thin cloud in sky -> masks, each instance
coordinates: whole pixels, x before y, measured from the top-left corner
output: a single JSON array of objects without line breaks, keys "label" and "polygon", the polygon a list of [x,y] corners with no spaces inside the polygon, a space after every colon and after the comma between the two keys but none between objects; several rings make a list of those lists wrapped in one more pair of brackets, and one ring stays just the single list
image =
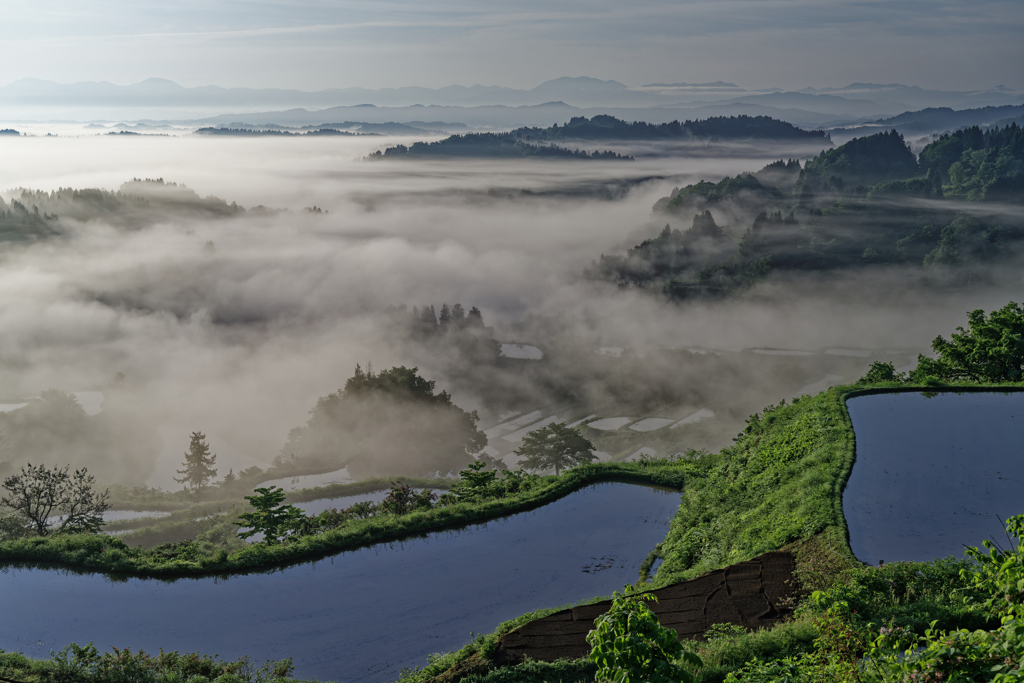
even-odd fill
[{"label": "thin cloud in sky", "polygon": [[[48,0],[30,3],[18,0],[4,10],[8,37],[0,46],[0,58],[20,69],[7,72],[8,80],[30,76],[60,81],[103,80],[126,83],[157,75],[191,85],[287,86],[308,89],[351,86],[375,87],[488,83],[524,88],[561,75],[589,75],[637,84],[650,81],[729,80],[748,85],[841,85],[844,80],[899,80],[928,87],[962,88],[996,85],[978,82],[978,76],[1023,88],[1021,33],[1024,23],[1019,0],[859,0],[731,0],[687,2],[653,0],[626,5],[608,0],[546,2],[408,1],[372,2],[237,0],[147,2]],[[948,50],[948,37],[956,36],[959,50]]]}]

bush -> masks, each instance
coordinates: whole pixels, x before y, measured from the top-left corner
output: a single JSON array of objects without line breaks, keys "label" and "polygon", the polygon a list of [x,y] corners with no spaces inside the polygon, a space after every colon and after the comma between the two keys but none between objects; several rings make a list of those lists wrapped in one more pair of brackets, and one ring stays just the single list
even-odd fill
[{"label": "bush", "polygon": [[598,667],[596,679],[618,683],[696,683],[696,678],[688,667],[699,668],[703,663],[695,654],[685,651],[675,631],[660,625],[657,617],[644,602],[658,600],[652,593],[635,593],[632,586],[626,586],[623,594],[615,593],[611,608],[595,620],[595,629],[588,634],[586,639],[592,648],[590,658]]}]

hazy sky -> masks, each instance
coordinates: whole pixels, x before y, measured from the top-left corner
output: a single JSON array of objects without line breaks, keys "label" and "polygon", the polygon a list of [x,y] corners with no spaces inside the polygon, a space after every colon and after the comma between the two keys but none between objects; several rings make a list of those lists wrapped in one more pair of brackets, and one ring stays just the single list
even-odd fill
[{"label": "hazy sky", "polygon": [[586,75],[639,85],[651,82],[731,81],[746,86],[840,86],[852,81],[901,82],[939,89],[971,89],[999,85],[1024,89],[1024,4],[1017,0],[513,0],[9,0],[4,3],[4,38],[0,43],[0,60],[6,65],[4,83],[28,76],[68,82],[95,80],[129,83],[156,76],[188,85],[319,88],[357,86],[376,88],[408,85],[493,84],[527,88],[561,75]]}]

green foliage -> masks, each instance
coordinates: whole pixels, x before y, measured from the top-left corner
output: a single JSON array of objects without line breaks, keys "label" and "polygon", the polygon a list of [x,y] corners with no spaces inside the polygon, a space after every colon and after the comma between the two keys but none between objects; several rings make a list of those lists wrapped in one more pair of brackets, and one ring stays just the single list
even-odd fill
[{"label": "green foliage", "polygon": [[247,531],[237,533],[240,538],[248,538],[258,533],[264,533],[264,542],[271,545],[276,543],[290,532],[294,531],[305,516],[301,510],[290,504],[284,504],[285,494],[284,490],[276,486],[266,488],[256,488],[254,496],[245,496],[255,511],[239,514],[237,525],[251,528]]},{"label": "green foliage", "polygon": [[385,499],[381,502],[380,509],[385,513],[400,515],[405,515],[417,510],[430,510],[437,499],[437,495],[428,489],[416,493],[410,485],[399,482],[395,482]]},{"label": "green foliage", "polygon": [[21,514],[34,533],[43,536],[49,535],[53,522],[51,514],[60,514],[64,517],[55,533],[97,532],[104,523],[102,518],[103,512],[109,509],[108,492],[98,493],[94,491],[95,477],[89,475],[86,468],[69,472],[70,466],[49,468],[44,465],[34,466],[30,462],[17,474],[6,478],[1,487],[7,492],[0,500],[0,505],[8,507]]},{"label": "green foliage", "polygon": [[1014,123],[1003,128],[995,127],[983,132],[978,126],[965,128],[942,136],[921,151],[921,167],[932,172],[945,183],[944,192],[947,197],[980,201],[1021,201],[1024,197],[1024,130]]},{"label": "green foliage", "polygon": [[872,384],[884,382],[904,382],[907,378],[906,373],[897,373],[893,363],[874,361],[869,370],[862,378],[857,381],[857,384]]},{"label": "green foliage", "polygon": [[588,660],[559,660],[552,663],[536,661],[528,661],[514,666],[495,669],[484,674],[473,674],[460,678],[458,683],[593,683],[597,669],[596,665]]},{"label": "green foliage", "polygon": [[840,177],[847,184],[872,184],[891,179],[899,179],[918,174],[918,161],[901,134],[894,130],[854,139],[837,148],[824,151],[808,163],[795,191],[799,194],[809,189],[819,191],[831,177]]},{"label": "green foliage", "polygon": [[989,226],[974,217],[959,215],[941,230],[938,245],[924,257],[924,265],[929,266],[941,265],[950,266],[961,266],[967,263],[992,260],[1007,254],[1007,247],[1005,243],[1006,231],[998,226]]},{"label": "green foliage", "polygon": [[[109,536],[76,534],[10,540],[0,544],[0,563],[49,563],[82,569],[146,576],[189,576],[241,572],[319,558],[342,551],[441,530],[459,528],[542,506],[590,484],[608,481],[637,483],[680,489],[694,466],[690,462],[655,461],[640,463],[604,463],[581,465],[559,476],[538,477],[513,473],[500,483],[509,494],[497,498],[454,500],[427,510],[414,510],[405,515],[381,514],[371,503],[365,520],[352,513],[354,506],[345,511],[329,511],[316,517],[322,519],[334,515],[336,521],[322,529],[313,527],[308,534],[292,533],[284,543],[250,545],[237,550],[197,538],[195,543],[176,543],[172,554],[128,546],[120,539]],[[212,518],[206,522],[211,530],[219,527],[222,521]]]},{"label": "green foliage", "polygon": [[182,470],[177,470],[177,474],[182,474],[182,478],[174,478],[176,482],[183,483],[194,491],[203,488],[212,479],[216,476],[217,472],[213,467],[216,461],[216,455],[211,453],[204,434],[200,432],[191,432],[189,451],[185,453],[185,459]]},{"label": "green foliage", "polygon": [[102,653],[90,643],[83,647],[73,643],[45,660],[32,660],[19,654],[0,651],[0,679],[22,681],[32,678],[43,683],[184,683],[188,682],[243,683],[294,683],[292,660],[268,661],[259,666],[247,656],[231,662],[197,653],[160,652],[154,656],[143,651],[133,652],[129,649],[111,648],[110,652]]},{"label": "green foliage", "polygon": [[690,669],[702,667],[702,662],[698,656],[684,649],[675,631],[660,625],[656,615],[646,606],[645,601],[656,601],[657,597],[650,593],[636,593],[631,586],[626,586],[623,594],[615,593],[611,608],[595,620],[595,629],[587,635],[587,642],[592,648],[589,658],[598,665],[596,680],[618,683],[696,683],[696,678]]},{"label": "green foliage", "polygon": [[557,476],[561,469],[569,468],[594,461],[596,457],[593,452],[594,445],[580,433],[579,429],[567,427],[565,423],[553,423],[533,431],[524,436],[521,447],[514,452],[523,457],[522,466],[528,470],[548,470],[553,468]]},{"label": "green foliage", "polygon": [[933,351],[938,355],[938,359],[931,359],[919,354],[917,367],[911,374],[911,379],[920,380],[930,377],[948,381],[963,381],[989,383],[1002,382],[1018,382],[1024,379],[1024,306],[1011,302],[988,316],[980,309],[968,312],[968,330],[958,327],[948,341],[941,336],[936,337],[932,344]]},{"label": "green foliage", "polygon": [[[969,563],[946,560],[929,563],[901,563],[889,568],[855,570],[852,583],[812,596],[815,606],[822,610],[814,621],[819,634],[813,652],[775,661],[753,660],[737,673],[728,675],[726,682],[785,681],[808,683],[826,680],[865,683],[1020,683],[1024,676],[1024,514],[1007,519],[1007,531],[1013,544],[1003,551],[984,541],[987,552],[968,547]],[[907,614],[898,612],[901,597],[904,605],[918,607],[921,617],[944,614],[933,607],[959,604],[976,619],[986,615],[991,622],[976,628],[944,629],[936,618],[924,625],[908,623]],[[878,628],[878,619],[887,625]]]},{"label": "green foliage", "polygon": [[853,463],[853,438],[841,388],[834,388],[813,397],[805,397],[789,405],[770,406],[761,413],[752,416],[732,447],[698,460],[685,489],[682,502],[661,549],[664,559],[655,581],[660,585],[693,577],[815,535],[831,528],[840,539],[846,538],[839,493]]}]

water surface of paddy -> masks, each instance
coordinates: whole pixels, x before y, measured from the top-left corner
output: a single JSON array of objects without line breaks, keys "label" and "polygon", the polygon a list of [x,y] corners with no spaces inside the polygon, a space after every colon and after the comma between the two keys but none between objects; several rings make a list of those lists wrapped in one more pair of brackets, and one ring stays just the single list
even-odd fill
[{"label": "water surface of paddy", "polygon": [[980,546],[983,539],[994,539],[1007,546],[1001,520],[1024,511],[1024,452],[1020,436],[1024,427],[1024,393],[975,392],[926,394],[909,392],[855,397],[847,402],[856,436],[856,461],[843,497],[843,508],[849,529],[851,546],[858,559],[871,564],[904,560],[923,561],[948,556],[963,557],[964,545]]},{"label": "water surface of paddy", "polygon": [[[0,613],[14,618],[0,619],[0,648],[41,658],[73,641],[106,649],[112,646],[217,653],[223,657],[294,658],[298,676],[341,681],[394,681],[403,667],[424,665],[428,654],[458,649],[470,639],[470,632],[490,632],[501,622],[529,611],[610,593],[637,579],[640,562],[666,534],[680,494],[634,485],[611,483],[589,487],[538,509],[456,532],[437,532],[422,538],[342,553],[327,559],[270,572],[225,578],[188,579],[171,582],[136,579],[113,581],[103,575],[78,575],[50,569],[8,569],[0,574]],[[599,558],[602,570],[593,571]]]}]

